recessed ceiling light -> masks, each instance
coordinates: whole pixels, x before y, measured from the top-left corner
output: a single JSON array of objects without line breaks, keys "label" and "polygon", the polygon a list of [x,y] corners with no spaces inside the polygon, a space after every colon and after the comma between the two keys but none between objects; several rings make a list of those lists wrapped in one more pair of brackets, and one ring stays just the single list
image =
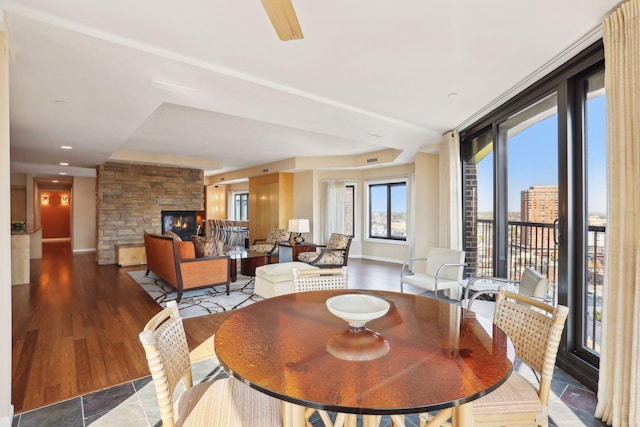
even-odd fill
[{"label": "recessed ceiling light", "polygon": [[66,175],[68,174],[64,172],[60,172],[59,175]]},{"label": "recessed ceiling light", "polygon": [[58,180],[52,180],[52,183],[57,183],[60,181]]},{"label": "recessed ceiling light", "polygon": [[375,132],[368,132],[367,135],[377,138],[381,138],[382,136],[382,135],[374,133]]},{"label": "recessed ceiling light", "polygon": [[60,162],[59,165],[63,166],[67,166],[70,164],[66,162]]},{"label": "recessed ceiling light", "polygon": [[459,95],[457,92],[451,92],[453,93],[449,93],[448,96],[449,97],[455,97]]},{"label": "recessed ceiling light", "polygon": [[70,150],[74,147],[66,145],[63,145],[59,147],[62,149]]},{"label": "recessed ceiling light", "polygon": [[64,100],[54,100],[54,103],[59,104],[65,104],[68,102]]}]

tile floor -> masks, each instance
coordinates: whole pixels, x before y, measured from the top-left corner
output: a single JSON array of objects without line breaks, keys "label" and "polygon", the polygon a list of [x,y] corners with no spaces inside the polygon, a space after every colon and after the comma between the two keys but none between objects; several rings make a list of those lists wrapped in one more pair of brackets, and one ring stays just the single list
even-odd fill
[{"label": "tile floor", "polygon": [[[154,388],[150,377],[145,377],[138,380],[126,383],[103,390],[16,415],[12,427],[83,427],[87,426],[100,427],[162,426]],[[604,426],[606,425],[592,416],[596,403],[596,395],[560,369],[556,368],[551,388],[550,425],[560,427],[587,426]],[[194,382],[198,382],[226,376],[216,359],[212,358],[193,363]],[[517,367],[518,372],[533,379],[531,370],[524,365]],[[407,416],[406,423],[408,427],[418,426],[417,416]],[[312,420],[313,427],[322,427],[322,421],[315,415]],[[386,427],[391,426],[388,417],[384,417],[381,426]]]}]

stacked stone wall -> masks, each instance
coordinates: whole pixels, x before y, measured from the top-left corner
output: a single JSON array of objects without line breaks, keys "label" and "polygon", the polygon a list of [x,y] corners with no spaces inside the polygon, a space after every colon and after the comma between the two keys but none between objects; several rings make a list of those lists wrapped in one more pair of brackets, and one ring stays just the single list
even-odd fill
[{"label": "stacked stone wall", "polygon": [[109,162],[97,167],[97,202],[97,250],[96,254],[98,265],[115,264],[115,244],[143,243],[143,236],[145,231],[156,233],[161,233],[161,210],[203,210],[204,202],[203,190],[204,180],[203,170],[197,169],[179,168]]}]

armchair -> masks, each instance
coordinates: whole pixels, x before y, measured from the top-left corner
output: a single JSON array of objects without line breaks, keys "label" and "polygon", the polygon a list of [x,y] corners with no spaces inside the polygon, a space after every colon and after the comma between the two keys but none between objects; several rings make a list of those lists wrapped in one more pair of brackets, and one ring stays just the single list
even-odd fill
[{"label": "armchair", "polygon": [[[531,267],[527,267],[522,273],[519,281],[496,277],[479,277],[470,279],[465,288],[464,294],[464,298],[461,302],[462,307],[466,308],[489,319],[493,318],[495,307],[495,302],[482,299],[478,299],[479,296],[491,294],[495,296],[500,286],[505,287],[508,291],[515,292],[525,296],[534,298],[544,302],[548,302],[547,292],[549,287],[549,282],[547,278]],[[471,290],[475,292],[471,298],[468,297]]]},{"label": "armchair", "polygon": [[[401,270],[401,293],[405,283],[434,292],[436,298],[438,298],[438,291],[447,289],[456,291],[460,289],[465,263],[465,251],[441,248],[430,248],[426,257],[411,258],[405,261]],[[414,270],[414,265],[415,261],[426,261],[426,268],[424,272],[418,272]]]},{"label": "armchair", "polygon": [[352,238],[351,236],[337,233],[332,233],[329,242],[325,245],[316,245],[316,252],[303,252],[299,253],[297,259],[302,262],[322,268],[329,268],[333,267],[346,266],[348,261],[348,255]]},{"label": "armchair", "polygon": [[[253,243],[249,248],[249,251],[262,252],[268,254],[269,256],[278,254],[278,242],[283,241],[288,241],[290,236],[290,232],[284,229],[272,228],[265,239],[255,239]],[[257,242],[265,242],[259,244]]]}]

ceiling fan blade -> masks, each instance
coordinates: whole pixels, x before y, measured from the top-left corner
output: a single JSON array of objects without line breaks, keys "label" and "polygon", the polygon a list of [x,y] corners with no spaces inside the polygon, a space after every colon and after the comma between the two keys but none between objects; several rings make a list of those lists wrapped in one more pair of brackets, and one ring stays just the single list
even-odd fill
[{"label": "ceiling fan blade", "polygon": [[303,38],[303,34],[294,9],[291,0],[261,0],[266,11],[279,38],[284,41]]}]

